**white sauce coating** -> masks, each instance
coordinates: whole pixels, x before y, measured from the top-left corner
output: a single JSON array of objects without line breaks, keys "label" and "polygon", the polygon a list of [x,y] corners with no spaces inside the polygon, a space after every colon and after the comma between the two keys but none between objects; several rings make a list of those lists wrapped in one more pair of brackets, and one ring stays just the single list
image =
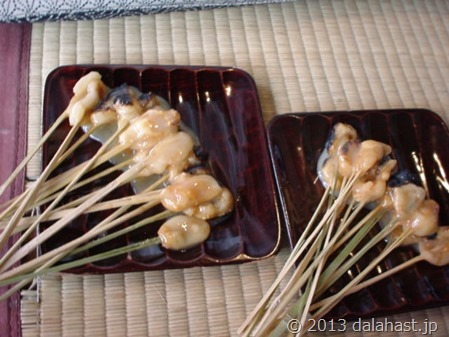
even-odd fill
[{"label": "white sauce coating", "polygon": [[195,246],[205,241],[210,234],[210,227],[208,223],[201,219],[194,217],[183,215],[178,215],[169,219],[162,225],[158,231],[158,235],[164,248],[175,250],[184,250]]},{"label": "white sauce coating", "polygon": [[359,178],[355,181],[352,191],[352,197],[355,201],[366,204],[373,203],[382,206],[386,213],[380,222],[384,224],[394,222],[396,227],[388,240],[393,240],[401,236],[404,232],[411,233],[402,244],[418,244],[424,248],[428,261],[449,262],[447,242],[449,235],[447,230],[436,236],[444,236],[444,239],[434,240],[427,239],[430,235],[441,232],[438,225],[439,217],[439,205],[434,200],[426,199],[426,193],[423,188],[408,182],[402,186],[389,188],[387,183],[396,168],[396,161],[388,158],[392,151],[390,146],[373,140],[359,141],[353,127],[345,126],[340,123],[335,126],[333,133],[333,141],[323,153],[327,157],[320,158],[318,170],[319,176],[324,185],[328,186],[336,181],[338,189],[343,178],[358,174]]},{"label": "white sauce coating", "polygon": [[352,126],[343,123],[339,123],[334,126],[333,131],[333,139],[326,150],[330,156],[336,154],[339,149],[345,144],[351,141],[355,141],[359,138],[356,131]]},{"label": "white sauce coating", "polygon": [[167,136],[159,141],[148,151],[142,150],[135,153],[134,158],[134,162],[137,163],[142,161],[146,164],[143,170],[139,174],[139,176],[149,176],[155,174],[161,174],[165,172],[169,172],[170,178],[168,179],[172,180],[190,166],[195,163],[200,164],[193,152],[193,140],[189,134],[181,131]]},{"label": "white sauce coating", "polygon": [[434,239],[424,239],[420,241],[418,246],[421,256],[428,262],[434,265],[439,266],[444,266],[449,264],[449,226],[440,226]]},{"label": "white sauce coating", "polygon": [[379,166],[375,166],[358,179],[355,181],[353,188],[353,198],[358,202],[367,203],[374,202],[382,198],[386,194],[387,190],[387,182],[390,177],[392,172],[396,167],[396,160],[389,160],[383,164]]},{"label": "white sauce coating", "polygon": [[92,128],[91,137],[104,144],[121,126],[126,126],[116,142],[127,149],[110,160],[114,164],[133,159],[128,168],[138,163],[144,163],[143,168],[131,183],[136,193],[138,193],[168,173],[168,185],[161,189],[161,204],[168,210],[175,212],[184,212],[189,215],[177,216],[170,219],[158,230],[163,246],[170,249],[183,250],[206,240],[210,232],[209,224],[204,220],[224,215],[232,211],[234,200],[230,191],[221,185],[211,176],[198,169],[196,174],[185,173],[186,170],[201,163],[194,153],[194,147],[200,144],[195,134],[181,123],[181,115],[175,110],[171,109],[166,101],[155,95],[141,93],[137,88],[125,85],[112,89],[108,88],[102,83],[100,73],[91,72],[79,80],[74,89],[74,95],[68,107],[70,123],[82,122],[85,133]]},{"label": "white sauce coating", "polygon": [[403,232],[411,230],[413,232],[405,240],[402,244],[407,245],[418,243],[424,238],[433,234],[438,231],[439,213],[439,205],[433,200],[429,199],[425,199],[425,193],[424,189],[413,184],[406,184],[399,187],[391,188],[388,195],[385,199],[389,201],[388,206],[389,212],[385,215],[383,223],[387,223],[387,221],[396,220],[397,225],[389,240],[397,239]]},{"label": "white sauce coating", "polygon": [[67,108],[69,116],[69,122],[71,126],[82,123],[88,123],[85,119],[93,110],[108,91],[109,89],[105,86],[101,80],[101,75],[97,72],[90,72],[77,81],[73,89],[74,96],[71,99]]},{"label": "white sauce coating", "polygon": [[180,116],[178,112],[172,109],[168,110],[151,109],[131,120],[129,126],[119,137],[119,143],[123,145],[127,145],[134,150],[141,150],[150,149],[158,143],[161,140],[166,137],[177,133],[179,128]]},{"label": "white sauce coating", "polygon": [[196,206],[185,209],[183,212],[188,215],[198,217],[206,220],[222,216],[232,211],[234,204],[234,200],[232,195],[227,188],[223,188],[219,195],[208,202],[200,204]]},{"label": "white sauce coating", "polygon": [[[340,132],[334,131],[334,141],[329,147],[330,151],[326,152],[329,157],[320,159],[318,170],[319,177],[325,186],[335,185],[338,190],[341,185],[342,179],[357,175],[358,177],[353,186],[353,197],[355,201],[365,203],[371,203],[381,198],[386,193],[387,187],[387,182],[390,177],[392,172],[396,169],[396,161],[392,159],[384,160],[391,152],[391,147],[378,141],[368,140],[361,142],[357,138],[354,130],[349,127],[345,128],[337,123],[336,128]],[[344,139],[337,138],[340,133]],[[335,144],[339,145],[338,149]]]},{"label": "white sauce coating", "polygon": [[219,196],[222,192],[222,188],[212,176],[204,174],[198,175],[191,175],[186,173],[182,173],[176,177],[172,184],[163,189],[161,193],[161,204],[167,209],[176,212],[180,212],[188,208],[197,206],[210,201]]}]

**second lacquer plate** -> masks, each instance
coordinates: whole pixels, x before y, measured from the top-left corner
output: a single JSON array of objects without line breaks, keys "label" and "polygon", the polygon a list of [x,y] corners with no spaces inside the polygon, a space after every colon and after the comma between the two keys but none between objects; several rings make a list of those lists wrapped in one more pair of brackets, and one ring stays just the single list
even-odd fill
[{"label": "second lacquer plate", "polygon": [[[391,145],[393,152],[392,156],[397,160],[399,169],[406,169],[412,172],[419,180],[418,184],[424,187],[429,197],[437,201],[440,206],[440,225],[448,225],[449,213],[449,154],[447,150],[449,145],[449,134],[446,126],[439,116],[429,110],[417,109],[387,110],[311,113],[293,113],[276,116],[270,123],[268,127],[269,142],[280,199],[291,244],[295,244],[318,204],[324,189],[317,178],[317,163],[334,123],[343,122],[352,125],[363,139],[373,139]],[[417,309],[449,303],[449,267],[436,267],[425,262],[421,262],[364,290],[344,298],[328,316],[333,317],[359,318]],[[397,249],[377,267],[372,275],[387,270],[415,256],[416,252],[411,246]],[[376,256],[380,249],[373,249],[350,269],[341,282],[345,284]]]}]

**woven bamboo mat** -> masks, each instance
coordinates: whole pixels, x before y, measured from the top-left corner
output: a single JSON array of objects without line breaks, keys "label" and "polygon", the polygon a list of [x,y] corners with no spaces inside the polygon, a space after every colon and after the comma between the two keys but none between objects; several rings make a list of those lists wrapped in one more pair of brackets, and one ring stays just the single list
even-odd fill
[{"label": "woven bamboo mat", "polygon": [[[265,121],[280,113],[342,110],[426,107],[438,113],[449,124],[449,5],[446,1],[310,1],[180,13],[163,14],[96,21],[41,23],[33,24],[30,71],[29,144],[35,143],[39,137],[43,86],[47,74],[58,65],[78,63],[105,63],[221,65],[240,67],[252,74],[258,87]],[[25,291],[22,303],[23,336],[234,336],[236,329],[270,284],[289,252],[284,248],[276,257],[256,263],[229,266],[98,276],[51,275],[40,281],[40,293]],[[405,321],[430,319],[439,325],[433,336],[449,336],[449,308],[438,308],[409,314],[395,315],[391,319]],[[333,336],[377,336],[379,332],[365,333],[348,331],[344,334],[328,333]],[[421,336],[420,332],[390,332],[384,336]],[[33,176],[39,171],[39,161],[29,167],[28,175]]]}]

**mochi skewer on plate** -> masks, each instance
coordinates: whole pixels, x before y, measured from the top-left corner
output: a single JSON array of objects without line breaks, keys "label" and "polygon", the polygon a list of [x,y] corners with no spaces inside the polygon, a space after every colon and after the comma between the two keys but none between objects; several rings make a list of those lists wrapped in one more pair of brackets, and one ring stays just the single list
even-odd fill
[{"label": "mochi skewer on plate", "polygon": [[[0,221],[0,247],[14,234],[19,235],[19,239],[0,259],[0,284],[8,284],[19,282],[14,289],[21,287],[35,275],[41,274],[63,259],[76,259],[77,252],[128,231],[165,218],[170,218],[157,237],[145,243],[160,244],[167,249],[184,250],[207,239],[209,232],[207,220],[223,216],[232,211],[234,202],[231,192],[213,177],[202,159],[195,154],[200,143],[194,134],[182,124],[179,113],[169,107],[168,102],[157,96],[141,92],[136,88],[126,85],[111,89],[104,85],[98,72],[90,72],[79,80],[74,87],[74,94],[67,108],[37,146],[42,146],[62,122],[68,121],[71,127],[65,139],[37,181],[21,195],[5,203],[1,208]],[[19,265],[16,264],[51,238],[81,215],[109,209],[108,216],[81,236]],[[80,145],[89,137],[101,143],[100,148],[91,158],[56,175],[55,171],[68,156],[75,155]],[[99,178],[107,176],[113,173],[113,177],[105,184],[67,203],[63,202],[65,197]],[[144,220],[136,220],[135,224],[111,234],[103,235],[114,227],[138,217],[157,206],[163,210]],[[115,189],[126,184],[131,184],[136,194],[117,199],[106,199]],[[100,259],[142,248],[139,244],[131,244],[116,251],[106,252],[95,258]],[[93,175],[92,170],[109,161],[113,166]],[[85,133],[78,140],[73,141],[75,134],[81,127]],[[13,171],[12,177],[2,185],[3,191],[18,173]],[[39,225],[43,222],[49,223],[43,231]],[[19,169],[23,169],[30,158],[27,157]],[[29,212],[38,208],[37,215]],[[81,262],[71,261],[72,265]],[[10,295],[9,291],[2,299]]]},{"label": "mochi skewer on plate", "polygon": [[[288,319],[298,319],[302,327],[301,335],[305,333],[311,320],[316,322],[330,311],[342,298],[413,264],[424,260],[436,265],[449,264],[448,236],[445,227],[438,227],[439,204],[427,198],[424,189],[407,179],[408,175],[398,170],[389,145],[373,140],[361,140],[354,128],[346,124],[335,124],[318,162],[317,174],[326,190],[317,208],[275,281],[237,332],[242,336],[280,336],[286,332]],[[415,258],[371,278],[366,276],[395,249],[405,244],[414,246],[419,254]],[[348,283],[330,293],[330,288],[375,246],[380,248],[380,252],[356,273],[352,272]],[[286,282],[285,286],[281,288],[281,282]]]}]

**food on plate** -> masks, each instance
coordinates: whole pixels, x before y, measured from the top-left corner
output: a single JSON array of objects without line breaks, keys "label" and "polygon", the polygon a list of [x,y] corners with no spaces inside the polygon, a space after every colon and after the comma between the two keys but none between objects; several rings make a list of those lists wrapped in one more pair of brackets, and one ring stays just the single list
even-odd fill
[{"label": "food on plate", "polygon": [[[316,322],[329,312],[342,298],[410,266],[419,261],[426,261],[440,267],[449,263],[448,229],[439,225],[439,204],[428,197],[425,191],[408,172],[397,170],[397,162],[392,156],[392,149],[389,145],[373,140],[361,140],[353,127],[339,122],[333,128],[318,161],[317,176],[325,188],[325,192],[314,214],[303,232],[286,263],[273,284],[239,329],[240,336],[280,336],[286,331],[288,318],[296,317],[303,329],[298,336],[303,336],[312,320]],[[416,257],[374,276],[369,277],[371,271],[396,248],[406,244],[414,247],[418,253]],[[355,270],[350,268],[375,246],[378,255],[367,265]],[[349,272],[350,277],[346,284],[335,289],[336,281]],[[281,282],[287,284],[281,288]]]},{"label": "food on plate", "polygon": [[425,238],[419,241],[419,251],[422,259],[434,265],[439,266],[444,266],[449,264],[449,226],[442,226],[438,228],[435,237],[429,238]]},{"label": "food on plate", "polygon": [[183,215],[179,215],[171,218],[164,222],[158,231],[158,235],[161,240],[162,246],[168,249],[179,250],[187,249],[197,245],[206,240],[210,233],[210,226],[207,221],[196,217]]},{"label": "food on plate", "polygon": [[[180,114],[171,108],[165,100],[154,94],[140,92],[137,88],[124,84],[116,88],[108,88],[102,81],[99,72],[90,72],[78,80],[73,89],[74,94],[67,108],[37,146],[42,145],[62,122],[67,121],[71,127],[66,137],[36,182],[22,194],[1,206],[0,223],[0,249],[13,234],[19,234],[19,239],[0,259],[0,285],[16,283],[12,290],[22,287],[34,277],[47,271],[64,269],[126,253],[152,245],[160,244],[166,249],[183,251],[201,243],[208,238],[210,231],[208,220],[226,215],[233,211],[234,201],[232,193],[213,177],[204,159],[197,156],[200,145],[196,135],[182,123]],[[16,264],[69,225],[73,227],[73,221],[82,215],[107,210],[105,218],[81,235],[18,265]],[[160,229],[158,236],[99,254],[76,260],[77,254],[142,226],[152,224],[167,218]],[[76,155],[78,147],[89,137],[100,143],[98,151],[89,159],[64,171],[59,170],[60,165],[71,155]],[[111,197],[116,189],[128,183],[132,185],[135,195],[115,199]],[[94,188],[88,193],[74,198],[78,189],[105,177],[110,177],[105,184]],[[125,221],[135,221],[131,226],[117,230]],[[3,192],[15,177],[11,177],[1,186]],[[81,129],[85,132],[79,139],[75,139],[75,133]],[[141,219],[148,210],[154,210],[151,216]],[[71,262],[53,266],[63,259]],[[6,292],[0,299],[5,299],[11,292]],[[110,167],[104,168],[100,165],[108,162]],[[39,207],[39,214],[30,214]],[[29,161],[27,156],[21,168]],[[40,229],[40,224],[45,222],[46,226]]]},{"label": "food on plate", "polygon": [[102,83],[100,74],[96,72],[92,72],[79,80],[75,85],[73,89],[74,95],[69,104],[66,110],[68,114],[69,122],[72,126],[81,124],[85,118],[88,118],[87,114],[95,108],[99,102],[109,89]]},{"label": "food on plate", "polygon": [[[210,203],[217,199],[222,195],[224,190],[212,176],[203,174],[197,175],[192,175],[184,173],[175,178],[174,182],[162,191],[162,204],[167,209],[177,212]],[[230,202],[224,213],[218,215],[220,216],[229,212],[232,208],[232,200],[229,200]]]}]

